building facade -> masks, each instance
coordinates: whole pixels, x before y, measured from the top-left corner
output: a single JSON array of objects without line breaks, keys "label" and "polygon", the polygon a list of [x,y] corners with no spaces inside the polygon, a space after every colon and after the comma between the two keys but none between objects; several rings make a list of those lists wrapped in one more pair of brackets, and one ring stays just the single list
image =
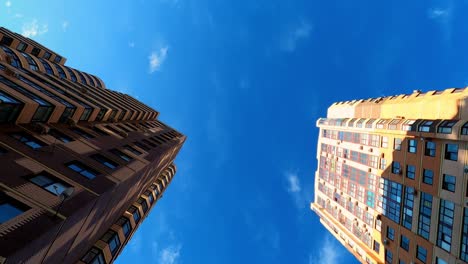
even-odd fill
[{"label": "building facade", "polygon": [[467,157],[468,123],[468,88],[452,89],[424,92],[417,90],[410,94],[333,103],[328,109],[327,118],[321,118],[316,122],[320,130],[317,149],[318,168],[315,175],[315,195],[311,207],[327,230],[338,240],[362,263],[392,263],[396,264],[425,263],[468,263],[468,195],[467,191],[468,171]]},{"label": "building facade", "polygon": [[66,66],[65,58],[40,44],[4,28],[0,28],[0,168],[2,172],[0,176],[0,263],[112,263],[170,184],[176,171],[174,160],[185,140],[185,136],[157,120],[159,113],[128,95],[107,89],[103,81],[94,75]]}]

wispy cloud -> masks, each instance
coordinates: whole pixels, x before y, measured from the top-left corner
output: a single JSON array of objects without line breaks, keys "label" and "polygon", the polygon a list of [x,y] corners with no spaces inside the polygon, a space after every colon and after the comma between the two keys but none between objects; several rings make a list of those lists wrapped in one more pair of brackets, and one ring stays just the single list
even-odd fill
[{"label": "wispy cloud", "polygon": [[26,37],[33,37],[41,35],[46,33],[47,31],[48,33],[48,25],[46,24],[39,25],[37,19],[33,19],[32,21],[27,23],[23,24],[22,28],[22,32],[21,34]]},{"label": "wispy cloud", "polygon": [[296,51],[297,43],[301,40],[309,38],[311,32],[313,28],[311,24],[305,20],[301,20],[300,24],[297,25],[286,32],[281,41],[281,49],[284,51],[288,52],[292,52]]},{"label": "wispy cloud", "polygon": [[318,252],[315,252],[310,255],[309,256],[309,264],[314,264],[318,263],[325,264],[334,264],[343,263],[339,259],[342,254],[343,249],[340,247],[337,241],[331,240],[334,239],[329,236],[331,235],[326,234],[324,239],[319,240],[324,241]]},{"label": "wispy cloud", "polygon": [[5,6],[8,8],[10,8],[12,4],[11,1],[10,2],[9,0],[5,2]]},{"label": "wispy cloud", "polygon": [[181,245],[175,245],[164,248],[160,251],[159,258],[159,262],[157,263],[164,264],[176,264],[180,256],[181,246]]},{"label": "wispy cloud", "polygon": [[67,21],[63,21],[61,27],[62,25],[62,29],[65,33],[67,31],[69,24],[69,22]]},{"label": "wispy cloud", "polygon": [[433,19],[446,17],[450,15],[450,11],[449,9],[437,8],[431,8],[430,10],[429,8],[428,16]]},{"label": "wispy cloud", "polygon": [[300,181],[299,174],[296,172],[292,171],[284,172],[284,176],[287,182],[286,190],[291,196],[297,208],[297,209],[301,210],[305,208],[310,202],[312,198],[312,194],[311,191],[310,192],[308,188],[303,188]]},{"label": "wispy cloud", "polygon": [[150,73],[152,73],[159,70],[162,64],[166,59],[168,51],[168,46],[166,46],[161,48],[157,51],[153,51],[149,57],[149,63]]},{"label": "wispy cloud", "polygon": [[447,0],[449,1],[445,1],[444,7],[437,7],[428,9],[427,14],[428,18],[432,20],[439,25],[440,29],[445,41],[450,44],[452,40],[453,22],[453,11],[455,8],[455,1],[451,0]]},{"label": "wispy cloud", "polygon": [[292,173],[287,173],[287,179],[289,184],[288,191],[289,192],[296,193],[301,191],[300,183],[299,179],[297,175]]}]

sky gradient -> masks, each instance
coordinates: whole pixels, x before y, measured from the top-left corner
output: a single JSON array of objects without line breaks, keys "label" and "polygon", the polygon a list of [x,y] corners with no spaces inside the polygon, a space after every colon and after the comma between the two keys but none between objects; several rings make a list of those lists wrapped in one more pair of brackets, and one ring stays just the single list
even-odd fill
[{"label": "sky gradient", "polygon": [[409,93],[414,89],[429,90],[466,86],[468,82],[468,61],[466,47],[468,32],[464,15],[468,12],[468,1],[362,1],[258,0],[254,1],[200,0],[65,1],[53,0],[43,1],[9,0],[0,4],[0,25],[30,37],[66,57],[67,65],[102,77],[108,88],[129,94],[161,112],[160,119],[189,137],[176,161],[178,172],[163,198],[141,226],[116,263],[202,263],[206,264],[233,263],[358,263],[320,224],[318,218],[309,208],[313,195],[314,173],[317,167],[316,152],[318,131],[314,121],[325,116],[327,107],[336,101]]}]

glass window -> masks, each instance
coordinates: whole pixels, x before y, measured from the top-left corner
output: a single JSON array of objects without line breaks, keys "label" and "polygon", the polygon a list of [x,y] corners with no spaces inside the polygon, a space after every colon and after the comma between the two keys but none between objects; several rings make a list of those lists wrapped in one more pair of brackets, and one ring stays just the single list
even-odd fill
[{"label": "glass window", "polygon": [[77,82],[77,78],[73,71],[68,67],[65,66],[65,67],[67,70],[71,78],[72,82]]},{"label": "glass window", "polygon": [[42,147],[47,146],[47,144],[43,143],[44,142],[38,140],[32,136],[24,132],[19,132],[11,134],[11,136],[19,141],[24,144],[33,149],[38,149]]},{"label": "glass window", "polygon": [[41,50],[39,48],[33,47],[32,52],[31,50],[31,54],[37,57],[39,54]]},{"label": "glass window", "polygon": [[395,237],[395,230],[389,226],[387,226],[387,238],[393,241]]},{"label": "glass window", "polygon": [[380,187],[382,191],[382,195],[380,199],[381,201],[381,205],[384,215],[394,222],[398,224],[400,223],[400,215],[402,195],[402,184],[386,179],[382,178],[380,180]]},{"label": "glass window", "polygon": [[93,247],[92,249],[87,252],[87,254],[80,260],[87,264],[106,264],[102,251],[97,248]]},{"label": "glass window", "polygon": [[436,153],[436,143],[430,141],[426,141],[425,144],[425,156],[428,156],[435,157]]},{"label": "glass window", "polygon": [[445,174],[443,174],[443,183],[442,188],[451,192],[455,192],[456,181],[456,177],[451,175]]},{"label": "glass window", "polygon": [[416,169],[414,165],[407,165],[406,172],[406,177],[410,179],[415,179],[415,173]]},{"label": "glass window", "polygon": [[461,259],[466,262],[468,262],[468,208],[464,208],[463,224],[462,235],[460,250],[460,259]]},{"label": "glass window", "polygon": [[421,200],[419,213],[418,230],[418,235],[420,235],[424,238],[428,240],[429,239],[432,210],[432,196],[429,194],[422,192],[421,193]]},{"label": "glass window", "polygon": [[461,131],[461,135],[468,135],[468,122],[466,122],[463,126]]},{"label": "glass window", "polygon": [[25,57],[25,58],[28,62],[30,70],[37,71],[38,71],[39,68],[38,68],[37,64],[32,58],[30,55],[25,53],[21,52],[22,56]]},{"label": "glass window", "polygon": [[414,201],[415,189],[412,187],[407,187],[409,186],[405,187],[405,195],[403,205],[403,210],[402,225],[409,230],[411,230],[412,226],[413,217]]},{"label": "glass window", "polygon": [[43,58],[47,60],[50,59],[50,58],[52,54],[51,53],[46,51],[43,56]]},{"label": "glass window", "polygon": [[437,132],[440,133],[447,134],[451,134],[452,132],[452,127],[459,121],[457,120],[445,120],[447,121],[443,121],[439,126]]},{"label": "glass window", "polygon": [[427,250],[423,247],[419,245],[417,247],[417,251],[416,258],[423,262],[424,263],[426,263],[427,257]]},{"label": "glass window", "polygon": [[70,185],[59,179],[45,172],[42,172],[28,179],[33,183],[55,195],[58,196],[63,193],[66,189],[70,187]]},{"label": "glass window", "polygon": [[135,145],[146,151],[150,151],[148,150],[152,149],[147,146],[137,141],[136,141],[132,143],[136,144]]},{"label": "glass window", "polygon": [[458,144],[446,144],[445,153],[445,159],[450,160],[457,161],[458,159]]},{"label": "glass window", "polygon": [[4,45],[9,46],[12,44],[13,40],[13,38],[7,36],[3,36],[0,42],[0,44]]},{"label": "glass window", "polygon": [[453,229],[454,209],[454,203],[450,201],[441,199],[439,214],[438,232],[437,237],[437,246],[449,252],[451,251],[452,233]]},{"label": "glass window", "polygon": [[374,239],[374,244],[373,248],[375,252],[379,253],[380,251],[380,244],[375,240]]},{"label": "glass window", "polygon": [[63,69],[58,65],[57,64],[53,64],[57,70],[59,74],[59,77],[65,79],[66,79],[66,75]]},{"label": "glass window", "polygon": [[55,129],[51,129],[49,133],[49,135],[50,135],[59,140],[63,142],[64,143],[66,143],[74,141],[74,139],[67,135]]},{"label": "glass window", "polygon": [[436,257],[436,264],[447,264],[449,263],[439,257]]},{"label": "glass window", "polygon": [[43,59],[39,58],[41,59],[39,59],[40,61],[43,65],[47,73],[47,74],[54,75],[54,73],[49,63]]},{"label": "glass window", "polygon": [[392,173],[395,174],[400,174],[401,172],[401,166],[399,162],[395,161],[393,161],[392,164]]},{"label": "glass window", "polygon": [[93,169],[89,167],[78,161],[73,161],[71,162],[66,164],[66,166],[76,172],[89,179],[94,179],[97,175],[101,174],[100,173]]},{"label": "glass window", "polygon": [[29,45],[25,44],[27,43],[21,42],[17,45],[17,50],[20,51],[24,51],[27,47]]},{"label": "glass window", "polygon": [[394,141],[394,150],[396,150],[400,151],[401,149],[402,139],[400,138],[395,138]]},{"label": "glass window", "polygon": [[134,159],[132,158],[121,151],[117,149],[111,149],[110,152],[116,155],[126,162],[129,162]]},{"label": "glass window", "polygon": [[27,206],[2,193],[0,193],[0,224],[2,224],[16,217],[29,209]]},{"label": "glass window", "polygon": [[112,230],[108,230],[101,239],[102,241],[106,242],[109,246],[110,252],[111,250],[111,255],[114,256],[117,252],[121,243],[117,233],[116,232]]},{"label": "glass window", "polygon": [[23,103],[19,101],[8,95],[2,91],[0,91],[0,123],[10,123],[15,121],[22,109],[24,105]]},{"label": "glass window", "polygon": [[21,66],[21,62],[20,62],[18,57],[16,55],[12,50],[5,46],[0,46],[5,52],[11,60],[10,65],[11,65],[16,68],[19,68]]},{"label": "glass window", "polygon": [[416,153],[417,151],[417,140],[415,139],[412,139],[408,140],[408,152],[411,153]]},{"label": "glass window", "polygon": [[149,191],[147,191],[144,193],[148,198],[150,205],[153,204],[154,200],[154,196],[152,192],[148,190]]},{"label": "glass window", "polygon": [[388,146],[388,137],[384,136],[382,136],[382,140],[381,147],[383,148],[387,148]]},{"label": "glass window", "polygon": [[137,207],[133,206],[131,206],[128,211],[130,213],[133,215],[133,220],[134,218],[135,223],[139,223],[138,222],[140,219],[141,218],[140,213]]},{"label": "glass window", "polygon": [[141,205],[142,207],[143,213],[146,213],[148,209],[148,206],[145,200],[146,199],[144,199],[140,197],[137,201],[137,203]]},{"label": "glass window", "polygon": [[402,126],[402,130],[406,131],[410,131],[412,130],[412,126],[415,122],[417,120],[408,120],[404,122]]},{"label": "glass window", "polygon": [[121,216],[116,223],[117,225],[121,226],[125,237],[127,238],[129,235],[132,229],[130,222],[128,218]]},{"label": "glass window", "polygon": [[401,234],[400,247],[407,251],[409,251],[410,241],[406,236],[402,235]]},{"label": "glass window", "polygon": [[131,152],[136,155],[140,155],[143,153],[139,151],[132,147],[128,145],[125,145],[124,148],[125,148]]},{"label": "glass window", "polygon": [[88,133],[81,129],[76,127],[72,127],[71,129],[70,127],[70,130],[86,139],[90,139],[95,137],[89,133]]},{"label": "glass window", "polygon": [[419,125],[418,131],[421,132],[430,132],[431,128],[432,124],[433,126],[434,121],[428,120],[424,121]]},{"label": "glass window", "polygon": [[92,158],[105,166],[113,170],[117,168],[119,165],[119,164],[115,162],[100,154],[93,154],[95,155],[91,155],[91,159]]},{"label": "glass window", "polygon": [[427,184],[432,185],[433,183],[433,177],[434,175],[432,170],[428,169],[423,169],[423,182]]},{"label": "glass window", "polygon": [[391,251],[387,249],[385,249],[385,259],[386,263],[390,263],[391,264],[393,263],[393,255]]},{"label": "glass window", "polygon": [[59,56],[56,55],[54,59],[55,64],[56,63],[58,63],[63,59],[61,58],[63,57]]}]

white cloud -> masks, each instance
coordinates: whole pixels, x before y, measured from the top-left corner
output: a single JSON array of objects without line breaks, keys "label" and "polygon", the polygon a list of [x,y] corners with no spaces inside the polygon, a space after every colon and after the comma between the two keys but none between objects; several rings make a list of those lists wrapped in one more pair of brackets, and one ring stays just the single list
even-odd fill
[{"label": "white cloud", "polygon": [[163,249],[161,251],[159,255],[159,262],[157,263],[164,264],[176,264],[180,256],[181,245],[176,245],[178,246],[170,246]]},{"label": "white cloud", "polygon": [[168,49],[168,45],[164,47],[159,49],[159,51],[153,51],[149,57],[150,74],[151,73],[152,73],[159,70],[162,64],[165,60],[167,56]]},{"label": "white cloud", "polygon": [[135,43],[132,41],[133,42],[129,42],[128,45],[130,48],[134,48],[135,47]]},{"label": "white cloud", "polygon": [[324,239],[320,240],[324,242],[318,252],[314,252],[316,253],[309,256],[309,264],[321,263],[322,264],[334,264],[343,263],[339,259],[342,253],[342,248],[338,245],[336,241],[332,241],[333,238],[330,238],[330,235],[326,235]]},{"label": "white cloud", "polygon": [[301,191],[301,188],[299,179],[297,175],[298,174],[288,173],[287,174],[287,179],[289,184],[288,191],[289,192],[296,193]]},{"label": "white cloud", "polygon": [[6,0],[5,5],[7,8],[11,7],[12,4],[11,1],[7,1]]},{"label": "white cloud", "polygon": [[62,30],[65,31],[68,29],[69,23],[68,21],[63,21],[62,24]]},{"label": "white cloud", "polygon": [[450,13],[449,9],[435,8],[433,8],[429,10],[429,17],[433,19],[438,18],[445,17],[449,15],[450,15]]},{"label": "white cloud", "polygon": [[46,33],[47,31],[48,33],[48,25],[46,24],[39,25],[37,20],[35,19],[34,18],[31,22],[23,24],[22,29],[22,35],[29,38],[32,37],[38,36]]},{"label": "white cloud", "polygon": [[287,32],[285,35],[282,40],[281,46],[282,50],[289,52],[291,52],[295,51],[298,42],[303,39],[307,39],[309,37],[312,30],[313,29],[311,24],[304,20],[302,20],[300,24]]}]

